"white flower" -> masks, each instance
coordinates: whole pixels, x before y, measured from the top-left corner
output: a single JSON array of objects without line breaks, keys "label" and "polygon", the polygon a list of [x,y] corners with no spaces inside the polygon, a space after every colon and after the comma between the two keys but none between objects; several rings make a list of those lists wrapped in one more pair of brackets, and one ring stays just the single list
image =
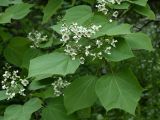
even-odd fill
[{"label": "white flower", "polygon": [[109,22],[113,22],[112,18],[111,20],[110,18]]},{"label": "white flower", "polygon": [[13,70],[15,71],[9,72],[11,71],[11,67],[5,67],[4,66],[4,71],[5,69],[6,68],[6,70],[3,75],[4,80],[1,81],[3,91],[4,90],[6,90],[6,94],[8,98],[7,99],[9,100],[15,97],[17,93],[18,94],[19,93],[21,95],[26,95],[24,94],[25,88],[23,87],[25,87],[30,83],[25,79],[20,79],[22,78],[18,75],[19,71],[17,70]]},{"label": "white flower", "polygon": [[114,0],[106,0],[110,3],[115,4],[117,2]]},{"label": "white flower", "polygon": [[116,47],[115,43],[117,43],[119,41],[112,39],[111,45],[114,47]]},{"label": "white flower", "polygon": [[101,26],[98,26],[94,25],[90,27],[92,28],[88,28],[86,27],[80,26],[76,23],[73,23],[69,26],[68,26],[64,24],[62,26],[60,31],[62,35],[61,41],[63,42],[67,42],[67,39],[68,41],[71,35],[73,39],[77,41],[76,42],[77,44],[79,40],[83,37],[89,38],[90,37],[98,31]]},{"label": "white flower", "polygon": [[84,64],[85,58],[84,57],[80,57],[80,63],[83,64]]},{"label": "white flower", "polygon": [[91,48],[91,45],[89,45],[85,47],[87,50]]},{"label": "white flower", "polygon": [[28,36],[27,36],[29,40],[33,42],[33,43],[34,44],[29,47],[34,47],[39,48],[41,43],[43,42],[47,42],[48,40],[48,36],[47,35],[43,35],[43,34],[37,31],[32,32],[28,33]]},{"label": "white flower", "polygon": [[99,49],[103,44],[100,40],[96,40],[96,44],[98,47]]},{"label": "white flower", "polygon": [[113,13],[113,17],[118,17],[118,13],[119,15],[118,11],[116,11]]},{"label": "white flower", "polygon": [[62,79],[60,76],[57,80],[52,83],[53,88],[54,92],[54,95],[58,97],[59,96],[63,94],[63,89],[70,85],[70,82],[67,81]]},{"label": "white flower", "polygon": [[98,58],[101,59],[102,59],[102,52],[99,52],[97,55]]},{"label": "white flower", "polygon": [[104,52],[109,55],[111,54],[111,47],[109,46],[108,48],[107,46]]},{"label": "white flower", "polygon": [[122,4],[120,3],[124,0],[115,0],[118,4]]},{"label": "white flower", "polygon": [[21,79],[21,82],[23,86],[27,86],[29,84],[28,80],[24,79]]},{"label": "white flower", "polygon": [[63,38],[59,40],[63,42],[66,43],[70,38],[68,34],[63,34],[62,37]]}]

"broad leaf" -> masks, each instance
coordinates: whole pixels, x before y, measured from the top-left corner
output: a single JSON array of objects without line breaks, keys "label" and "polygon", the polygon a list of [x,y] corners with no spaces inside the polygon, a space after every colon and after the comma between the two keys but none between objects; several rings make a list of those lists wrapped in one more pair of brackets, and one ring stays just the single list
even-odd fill
[{"label": "broad leaf", "polygon": [[106,31],[106,34],[110,36],[114,35],[118,35],[129,34],[132,32],[130,31],[132,26],[128,24],[122,24],[114,26]]},{"label": "broad leaf", "polygon": [[11,4],[17,4],[22,3],[22,0],[11,0],[13,1],[9,0],[0,0],[0,6],[9,6]]},{"label": "broad leaf", "polygon": [[46,23],[51,17],[51,16],[55,14],[58,9],[59,9],[63,2],[63,0],[49,0],[46,6],[43,11],[44,14],[43,19],[43,23]]},{"label": "broad leaf", "polygon": [[0,91],[0,101],[3,100],[7,99],[9,97],[6,95],[6,91],[4,90],[2,91]]},{"label": "broad leaf", "polygon": [[137,80],[131,71],[132,70],[122,70],[122,72],[118,73],[114,73],[103,76],[99,79],[96,85],[96,92],[102,104],[106,109],[106,110],[110,110],[114,108],[118,108],[126,111],[132,114],[136,113],[135,112],[136,107],[141,95],[142,91],[142,89]]},{"label": "broad leaf", "polygon": [[64,103],[68,113],[70,114],[78,110],[89,107],[93,105],[97,98],[96,94],[95,93],[95,86],[96,80],[97,78],[93,76],[83,76],[85,77],[81,77],[77,80],[76,80],[65,90],[64,95]]},{"label": "broad leaf", "polygon": [[130,5],[130,4],[126,2],[122,2],[121,4],[110,4],[109,7],[113,9],[125,9],[123,10],[128,9],[129,9]]},{"label": "broad leaf", "polygon": [[127,35],[124,37],[127,42],[128,42],[129,46],[133,49],[143,49],[147,50],[152,51],[153,49],[152,45],[151,40],[146,34],[142,33],[135,33]]},{"label": "broad leaf", "polygon": [[134,4],[142,6],[146,6],[148,1],[149,0],[129,0],[129,2]]},{"label": "broad leaf", "polygon": [[31,99],[23,105],[12,105],[6,108],[4,115],[4,120],[30,120],[32,113],[36,112],[38,110],[42,107],[41,104],[42,104],[41,100],[37,98],[32,98],[34,99]]},{"label": "broad leaf", "polygon": [[40,50],[31,48],[27,49],[23,54],[25,55],[23,55],[23,59],[21,67],[24,68],[28,69],[29,68],[30,60],[41,55],[42,54]]},{"label": "broad leaf", "polygon": [[11,6],[5,10],[5,12],[0,15],[0,24],[9,23],[11,22],[11,19],[15,19],[18,20],[24,18],[30,11],[30,9],[33,5],[26,3],[22,3],[20,4],[16,4]]},{"label": "broad leaf", "polygon": [[112,48],[111,50],[111,54],[108,55],[107,53],[105,56],[105,57],[107,60],[114,61],[121,61],[135,56],[134,55],[132,52],[131,48],[129,46],[124,40],[120,39],[120,41],[119,39],[117,44],[116,42],[116,48]]},{"label": "broad leaf", "polygon": [[149,6],[144,6],[146,7],[140,6],[135,6],[134,9],[136,12],[147,17],[148,19],[155,20],[156,17],[154,13],[150,8]]},{"label": "broad leaf", "polygon": [[84,5],[79,5],[81,6],[76,6],[71,8],[67,10],[65,15],[63,19],[62,18],[62,23],[61,21],[58,25],[52,26],[53,30],[54,30],[59,33],[60,32],[60,28],[63,23],[65,23],[69,25],[69,24],[74,23],[82,24],[87,21],[87,20],[93,16],[93,15],[91,7]]},{"label": "broad leaf", "polygon": [[33,96],[41,98],[44,100],[50,98],[55,98],[55,95],[53,93],[53,87],[51,86],[47,86],[46,89],[43,89],[40,91],[33,93]]},{"label": "broad leaf", "polygon": [[92,5],[97,1],[95,0],[83,0],[83,1],[88,3]]},{"label": "broad leaf", "polygon": [[61,98],[57,98],[55,99],[49,99],[47,102],[47,106],[43,109],[42,114],[42,120],[77,120],[72,116],[67,115],[66,111],[63,104],[63,100]]},{"label": "broad leaf", "polygon": [[37,81],[33,80],[30,84],[28,88],[30,90],[36,90],[41,89],[46,87],[48,86],[43,84],[39,81]]},{"label": "broad leaf", "polygon": [[36,58],[32,60],[31,59],[29,70],[29,77],[35,77],[40,75],[44,76],[46,75],[48,77],[54,75],[65,75],[69,74],[74,73],[79,66],[80,64],[79,60],[75,59],[77,60],[73,60],[70,58],[71,57],[62,53],[54,52],[53,53],[47,54]]},{"label": "broad leaf", "polygon": [[130,31],[132,26],[128,24],[123,24],[117,25],[117,23],[115,22],[111,23],[106,23],[102,25],[102,29],[101,27],[100,30],[92,37],[95,38],[106,35],[111,36],[118,35],[122,35],[129,34],[132,32]]},{"label": "broad leaf", "polygon": [[8,62],[9,62],[17,66],[21,67],[21,66],[23,62],[24,53],[28,50],[30,42],[29,43],[28,39],[21,37],[16,37],[12,39],[11,39],[10,43],[8,45],[5,49],[4,51],[4,55]]}]

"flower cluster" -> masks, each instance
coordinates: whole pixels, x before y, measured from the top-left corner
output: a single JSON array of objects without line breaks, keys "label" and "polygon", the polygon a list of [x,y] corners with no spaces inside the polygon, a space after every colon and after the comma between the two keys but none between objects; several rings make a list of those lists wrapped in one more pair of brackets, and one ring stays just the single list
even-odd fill
[{"label": "flower cluster", "polygon": [[48,41],[48,36],[47,35],[43,35],[43,34],[37,31],[33,31],[35,32],[30,32],[27,37],[28,37],[29,40],[33,42],[33,45],[30,46],[33,48],[39,48],[40,47],[40,43],[41,44]]},{"label": "flower cluster", "polygon": [[[96,7],[97,7],[99,12],[101,12],[105,15],[107,15],[109,13],[110,9],[110,8],[106,6],[109,4],[122,4],[120,3],[124,1],[122,0],[97,0],[98,5],[97,3]],[[111,19],[112,17],[117,18],[119,14],[119,12],[117,11],[113,11],[112,14]],[[112,19],[108,20],[111,22],[112,22]]]},{"label": "flower cluster", "polygon": [[[112,4],[121,4],[121,2],[125,1],[123,0],[105,0],[108,2]],[[100,1],[101,0],[99,0],[99,1]]]},{"label": "flower cluster", "polygon": [[19,71],[17,70],[13,70],[11,73],[11,69],[12,67],[7,64],[6,65],[3,69],[5,70],[5,71],[3,75],[3,79],[4,78],[1,82],[3,91],[4,90],[6,90],[6,94],[8,98],[8,100],[9,100],[15,97],[17,93],[18,94],[24,96],[25,96],[25,88],[29,83],[27,79],[23,79],[18,75]]},{"label": "flower cluster", "polygon": [[68,40],[72,39],[69,37],[73,37],[71,38],[74,39],[77,44],[78,42],[82,37],[87,38],[89,38],[97,32],[101,26],[92,25],[92,26],[88,28],[86,27],[80,26],[76,23],[71,24],[70,26],[68,26],[65,24],[63,24],[60,31],[62,35],[62,39],[60,41],[64,42],[65,44]]},{"label": "flower cluster", "polygon": [[91,39],[91,36],[97,33],[101,27],[101,26],[92,25],[91,27],[87,28],[82,26],[78,26],[78,24],[76,23],[74,23],[69,26],[63,24],[60,31],[61,31],[62,37],[60,40],[62,43],[63,41],[64,51],[67,55],[71,56],[72,60],[74,60],[79,57],[81,65],[82,64],[84,64],[86,56],[87,57],[91,57],[94,61],[96,58],[101,59],[103,58],[103,54],[106,54],[110,55],[111,53],[111,49],[114,47],[116,47],[116,44],[118,41],[111,37],[110,38],[106,37],[101,37],[97,39]]},{"label": "flower cluster", "polygon": [[63,92],[64,88],[65,88],[70,85],[70,82],[67,81],[62,79],[60,76],[57,80],[52,83],[53,88],[54,92],[54,95],[58,97],[59,96],[63,94]]}]

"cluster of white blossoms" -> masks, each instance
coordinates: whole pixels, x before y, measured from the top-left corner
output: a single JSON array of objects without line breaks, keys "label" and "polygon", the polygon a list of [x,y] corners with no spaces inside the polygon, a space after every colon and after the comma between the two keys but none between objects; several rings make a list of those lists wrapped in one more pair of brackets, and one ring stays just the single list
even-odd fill
[{"label": "cluster of white blossoms", "polygon": [[24,96],[25,96],[25,88],[29,83],[27,79],[23,79],[18,75],[19,71],[18,70],[14,70],[11,72],[12,67],[10,65],[6,64],[4,68],[3,68],[5,71],[3,75],[3,79],[4,78],[1,82],[3,91],[4,90],[6,90],[6,94],[8,98],[7,99],[9,100],[15,97],[17,93],[18,94]]},{"label": "cluster of white blossoms", "polygon": [[60,31],[61,31],[62,37],[60,40],[62,43],[63,41],[64,51],[67,55],[71,56],[72,60],[74,60],[79,57],[81,65],[82,64],[84,64],[86,56],[87,57],[91,57],[94,61],[96,58],[101,59],[103,58],[103,54],[111,54],[111,49],[114,47],[116,47],[116,43],[119,42],[113,38],[108,38],[102,37],[98,39],[91,39],[91,36],[97,33],[101,27],[99,24],[99,26],[93,25],[92,26],[88,28],[81,26],[80,26],[76,23],[74,23],[69,26],[63,24]]},{"label": "cluster of white blossoms", "polygon": [[[120,3],[124,1],[122,0],[97,0],[98,5],[97,3],[96,7],[97,7],[99,12],[101,12],[105,15],[106,15],[110,12],[110,8],[106,6],[109,4],[122,4]],[[119,14],[119,12],[117,11],[113,11],[112,13],[112,17],[113,17],[117,18]],[[108,20],[111,22],[112,22],[112,19]]]},{"label": "cluster of white blossoms", "polygon": [[58,97],[58,96],[63,95],[63,92],[64,88],[65,88],[71,84],[71,83],[65,80],[64,80],[60,77],[52,83],[53,88],[54,92],[54,95]]},{"label": "cluster of white blossoms", "polygon": [[60,33],[61,31],[62,36],[63,37],[59,40],[65,43],[69,40],[72,39],[74,39],[77,44],[78,42],[82,37],[87,38],[89,38],[93,35],[98,31],[100,30],[98,29],[102,27],[99,25],[100,26],[93,25],[90,27],[89,28],[81,26],[76,23],[71,24],[70,26],[68,26],[65,24],[64,23],[61,27]]},{"label": "cluster of white blossoms", "polygon": [[48,41],[48,36],[47,35],[43,35],[41,32],[35,31],[34,32],[30,32],[27,37],[29,40],[33,42],[33,45],[31,45],[31,48],[39,48],[40,47],[40,43],[41,44]]},{"label": "cluster of white blossoms", "polygon": [[[114,4],[121,4],[121,2],[125,1],[123,0],[105,0],[108,2]],[[97,0],[99,1],[101,0]]]}]

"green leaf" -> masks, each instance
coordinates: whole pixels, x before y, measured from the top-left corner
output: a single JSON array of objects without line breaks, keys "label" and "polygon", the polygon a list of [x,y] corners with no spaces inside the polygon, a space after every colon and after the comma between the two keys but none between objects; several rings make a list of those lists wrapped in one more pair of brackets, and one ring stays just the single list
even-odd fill
[{"label": "green leaf", "polygon": [[150,8],[148,5],[144,7],[142,6],[137,6],[139,5],[136,6],[132,9],[135,9],[133,10],[140,14],[146,16],[148,19],[155,20],[155,18],[156,18],[154,13]]},{"label": "green leaf", "polygon": [[58,98],[54,99],[49,99],[47,102],[47,106],[43,109],[42,114],[42,120],[78,120],[76,119],[72,116],[67,115],[66,111],[63,104],[63,100],[61,98]]},{"label": "green leaf", "polygon": [[90,106],[89,108],[86,108],[78,111],[77,113],[79,118],[82,119],[91,118],[92,111]]},{"label": "green leaf", "polygon": [[4,120],[4,117],[0,116],[0,120]]},{"label": "green leaf", "polygon": [[148,1],[149,0],[129,0],[129,2],[134,4],[142,6],[146,6]]},{"label": "green leaf", "polygon": [[8,40],[12,38],[12,36],[8,31],[7,33],[4,29],[0,29],[0,37],[1,37],[3,42],[7,42]]},{"label": "green leaf", "polygon": [[91,24],[98,25],[102,25],[102,26],[106,24],[108,21],[105,16],[97,14],[93,14],[95,15],[91,17],[83,24],[86,26],[90,26]]},{"label": "green leaf", "polygon": [[2,91],[0,91],[0,101],[3,100],[7,99],[8,98],[6,94],[6,91],[4,90]]},{"label": "green leaf", "polygon": [[2,54],[3,48],[2,44],[0,44],[0,56]]},{"label": "green leaf", "polygon": [[132,32],[130,31],[132,26],[128,24],[122,24],[114,26],[106,31],[106,34],[110,36],[114,35],[118,35],[129,34]]},{"label": "green leaf", "polygon": [[135,56],[134,55],[132,52],[131,48],[129,46],[124,40],[120,39],[119,38],[117,45],[116,43],[116,48],[112,48],[111,50],[111,54],[110,55],[106,54],[105,57],[107,60],[114,61],[121,61]]},{"label": "green leaf", "polygon": [[49,0],[46,6],[43,11],[44,14],[43,18],[43,22],[41,23],[45,23],[49,21],[48,20],[52,17],[52,14],[53,16],[56,12],[61,6],[63,2],[63,0]]},{"label": "green leaf", "polygon": [[151,40],[146,34],[139,32],[140,33],[135,33],[124,36],[125,40],[128,42],[129,46],[133,49],[143,49],[147,50],[152,51],[153,49],[152,45]]},{"label": "green leaf", "polygon": [[53,87],[51,86],[47,86],[46,89],[42,89],[42,91],[39,91],[35,93],[33,93],[33,96],[41,98],[45,100],[45,99],[50,98],[55,98],[55,95],[53,93]]},{"label": "green leaf", "polygon": [[31,48],[27,49],[23,54],[24,54],[23,57],[22,63],[21,67],[24,68],[28,69],[29,68],[30,60],[41,55],[42,54],[40,50]]},{"label": "green leaf", "polygon": [[5,12],[0,15],[0,24],[10,23],[11,19],[19,20],[20,19],[24,18],[30,11],[30,9],[33,5],[26,3],[22,3],[20,4],[16,4],[9,7],[5,10]]},{"label": "green leaf", "polygon": [[109,7],[113,9],[129,9],[130,5],[130,4],[126,2],[122,2],[121,4],[109,4]]},{"label": "green leaf", "polygon": [[22,3],[22,0],[11,0],[13,1],[9,0],[0,0],[0,6],[9,6],[11,4],[17,4]]},{"label": "green leaf", "polygon": [[30,42],[29,43],[28,39],[21,37],[16,37],[12,39],[11,39],[10,43],[8,45],[5,49],[4,51],[4,55],[7,61],[17,66],[21,67],[21,66],[23,62],[24,53],[28,50]]},{"label": "green leaf", "polygon": [[10,4],[10,0],[1,0],[0,2],[0,6],[8,6]]},{"label": "green leaf", "polygon": [[103,76],[99,79],[96,85],[96,92],[100,100],[100,101],[107,111],[112,109],[114,108],[118,108],[124,110],[129,113],[134,114],[135,112],[136,107],[141,95],[142,91],[142,89],[138,82],[136,78],[131,71],[132,70],[120,70],[123,72],[118,73],[114,73]]},{"label": "green leaf", "polygon": [[95,86],[96,80],[97,78],[93,76],[85,76],[81,77],[77,80],[73,81],[71,85],[65,90],[64,95],[64,103],[67,110],[68,114],[70,114],[78,110],[92,106],[97,99],[97,97],[95,93]]},{"label": "green leaf", "polygon": [[37,81],[33,80],[30,84],[28,88],[30,90],[36,90],[41,89],[46,87],[48,86],[43,84],[39,81]]},{"label": "green leaf", "polygon": [[63,23],[67,23],[65,24],[69,25],[74,22],[75,24],[75,22],[79,24],[83,24],[85,22],[90,18],[93,16],[92,10],[91,7],[84,5],[78,5],[80,6],[76,6],[71,8],[67,10],[65,15],[61,22],[57,25],[52,26],[52,29],[56,31],[58,33],[60,32],[60,28]]},{"label": "green leaf", "polygon": [[122,35],[129,34],[132,32],[130,30],[132,26],[128,24],[123,24],[117,25],[117,23],[115,22],[111,23],[106,23],[102,25],[102,29],[101,27],[100,30],[91,38],[95,38],[106,35],[111,36],[118,35]]},{"label": "green leaf", "polygon": [[23,105],[12,105],[6,108],[5,112],[4,113],[4,120],[30,120],[32,113],[36,112],[38,110],[42,107],[41,105],[42,103],[40,99],[36,98],[33,98],[31,99]]},{"label": "green leaf", "polygon": [[95,5],[93,4],[97,1],[95,0],[83,0],[83,1],[88,3],[92,5]]},{"label": "green leaf", "polygon": [[36,58],[32,60],[31,59],[29,70],[29,77],[35,77],[41,75],[47,75],[45,76],[49,77],[53,75],[64,75],[64,76],[68,74],[74,73],[79,66],[80,65],[80,61],[76,59],[77,60],[73,60],[69,57],[71,56],[65,55],[64,53],[52,52],[54,53],[47,54]]}]

